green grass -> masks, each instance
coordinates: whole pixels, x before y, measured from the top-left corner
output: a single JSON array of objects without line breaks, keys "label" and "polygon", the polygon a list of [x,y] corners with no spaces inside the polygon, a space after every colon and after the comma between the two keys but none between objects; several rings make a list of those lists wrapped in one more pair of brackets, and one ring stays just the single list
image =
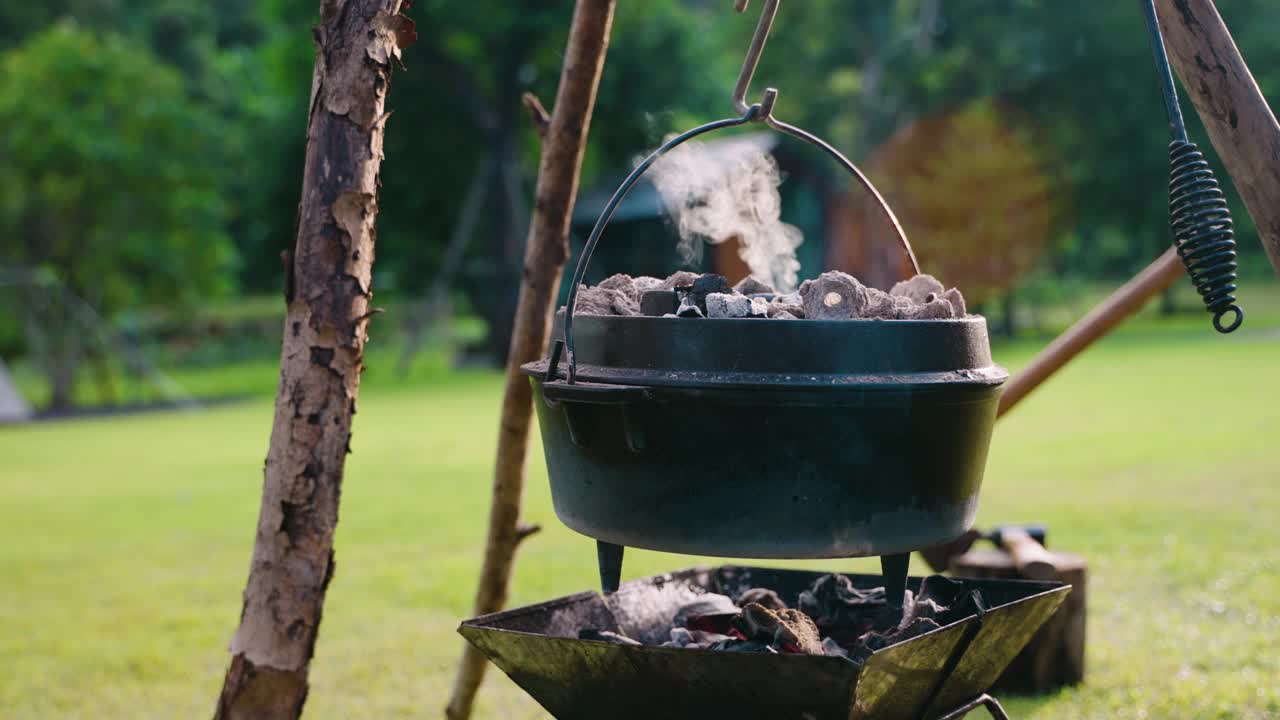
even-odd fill
[{"label": "green grass", "polygon": [[[149,344],[143,352],[151,364],[187,396],[200,400],[269,396],[275,391],[278,379],[281,316],[284,308],[278,297],[250,296],[201,308],[195,316],[184,318],[189,335],[167,344]],[[383,385],[440,381],[450,374],[455,348],[484,338],[484,322],[471,314],[452,318],[447,325],[434,327],[411,363],[407,377],[401,378],[396,370],[404,337],[403,326],[409,303],[395,300],[386,303],[374,324],[374,338],[367,347],[364,384]],[[161,385],[154,376],[136,377],[126,372],[121,357],[113,356],[109,363],[113,371],[114,401],[103,396],[91,367],[83,363],[78,371],[73,395],[78,407],[96,409],[115,404],[133,405],[181,400],[170,392],[170,384]],[[31,358],[20,358],[8,366],[14,382],[27,401],[37,408],[48,407],[50,391],[47,379]],[[267,329],[256,340],[230,344],[215,333],[200,334],[195,328],[252,321]],[[172,322],[173,309],[160,309],[138,315],[155,315]],[[139,324],[147,326],[146,316]]]},{"label": "green grass", "polygon": [[[1203,315],[1135,325],[1097,347],[1032,396],[997,427],[979,523],[1038,520],[1049,524],[1054,546],[1083,554],[1090,561],[1088,683],[1049,697],[1006,702],[1017,718],[1280,718],[1280,376],[1280,302],[1254,303],[1249,329],[1229,338],[1212,335]],[[0,432],[0,718],[170,718],[209,716],[224,669],[253,539],[272,406],[266,398],[211,410],[54,422]],[[454,628],[468,613],[483,539],[500,384],[496,375],[456,374],[401,387],[388,380],[371,382],[363,389],[344,489],[336,565],[313,667],[310,718],[440,717],[461,643]],[[520,552],[512,603],[526,604],[595,586],[594,546],[556,523],[538,448],[530,465],[526,516],[546,528]],[[542,718],[538,708],[497,671],[487,680],[479,710],[484,718]],[[707,561],[638,551],[628,553],[626,575],[633,577]],[[1028,359],[1033,342],[1000,347],[1000,361],[1015,367]],[[854,559],[807,566],[869,572],[875,564]],[[264,365],[251,381],[273,387],[277,369]]]}]

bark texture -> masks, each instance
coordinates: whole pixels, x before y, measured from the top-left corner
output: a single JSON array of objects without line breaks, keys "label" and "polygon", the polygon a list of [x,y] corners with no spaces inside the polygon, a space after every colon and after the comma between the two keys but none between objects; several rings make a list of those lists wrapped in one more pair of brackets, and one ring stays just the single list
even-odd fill
[{"label": "bark texture", "polygon": [[400,14],[401,0],[324,0],[314,33],[317,51],[308,122],[306,158],[295,245],[286,256],[286,313],[279,386],[255,544],[239,627],[231,643],[231,661],[214,716],[219,719],[290,719],[299,717],[308,691],[307,675],[317,636],[326,588],[334,573],[333,543],[344,464],[349,448],[370,309],[379,169],[383,154],[384,107],[393,62],[414,37],[412,22]]},{"label": "bark texture", "polygon": [[1280,275],[1280,127],[1212,0],[1157,0],[1158,13],[1171,62],[1201,118],[1215,148],[1255,223],[1261,241],[1276,272]]},{"label": "bark texture", "polygon": [[[529,534],[519,526],[532,407],[530,384],[518,369],[522,364],[536,360],[545,352],[557,291],[568,254],[568,234],[591,117],[607,50],[616,0],[577,0],[555,103],[543,142],[534,213],[525,250],[522,281],[514,322],[498,436],[491,510],[485,555],[474,606],[474,615],[499,611],[506,603],[515,553],[520,540]],[[446,715],[452,720],[468,719],[488,662],[471,645],[465,645]]]}]

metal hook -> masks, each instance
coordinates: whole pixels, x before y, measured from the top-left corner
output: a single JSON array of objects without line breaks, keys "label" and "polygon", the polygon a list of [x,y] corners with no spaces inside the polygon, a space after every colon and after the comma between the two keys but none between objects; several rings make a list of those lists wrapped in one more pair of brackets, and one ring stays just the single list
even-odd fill
[{"label": "metal hook", "polygon": [[[751,107],[745,99],[765,46],[778,10],[780,0],[765,0],[762,13],[735,87],[733,97],[734,107],[739,114],[746,114]],[[774,88],[766,88],[755,120],[768,122],[772,116],[772,111],[779,92]],[[748,9],[750,0],[735,0],[735,8],[740,14]]]}]

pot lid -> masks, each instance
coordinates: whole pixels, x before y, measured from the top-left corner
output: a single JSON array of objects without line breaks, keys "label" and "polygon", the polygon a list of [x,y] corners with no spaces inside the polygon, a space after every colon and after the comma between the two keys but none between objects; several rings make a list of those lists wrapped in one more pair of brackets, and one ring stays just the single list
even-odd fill
[{"label": "pot lid", "polygon": [[[578,314],[574,322],[578,379],[585,382],[666,387],[885,387],[889,386],[945,384],[1002,385],[1009,373],[992,362],[986,319],[980,316],[940,320],[846,320],[698,319],[638,316],[599,316]],[[549,359],[522,366],[526,374],[546,378]],[[557,316],[552,338],[563,338],[563,307]],[[566,364],[561,356],[556,377],[566,377]]]}]

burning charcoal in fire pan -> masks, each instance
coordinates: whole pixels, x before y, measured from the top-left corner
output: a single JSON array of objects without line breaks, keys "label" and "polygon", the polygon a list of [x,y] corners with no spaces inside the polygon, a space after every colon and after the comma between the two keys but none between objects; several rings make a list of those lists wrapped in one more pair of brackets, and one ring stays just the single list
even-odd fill
[{"label": "burning charcoal in fire pan", "polygon": [[[986,602],[981,611],[963,612],[936,629],[874,651],[859,663],[841,655],[776,653],[746,648],[742,640],[722,651],[701,646],[708,636],[671,632],[670,621],[679,608],[710,592],[741,598],[745,587],[768,587],[793,607],[801,591],[811,588],[822,573],[723,566],[714,570],[696,569],[629,582],[610,596],[584,593],[463,622],[459,632],[559,720],[633,719],[706,720],[713,718],[811,718],[815,720],[901,720],[937,717],[983,694],[1071,590],[1059,583],[982,580],[956,580],[951,604],[977,590]],[[854,587],[864,591],[881,583],[879,576],[850,576]],[[579,631],[588,626],[601,635],[596,641],[579,640]],[[642,645],[617,641],[614,636],[633,639]]]}]

